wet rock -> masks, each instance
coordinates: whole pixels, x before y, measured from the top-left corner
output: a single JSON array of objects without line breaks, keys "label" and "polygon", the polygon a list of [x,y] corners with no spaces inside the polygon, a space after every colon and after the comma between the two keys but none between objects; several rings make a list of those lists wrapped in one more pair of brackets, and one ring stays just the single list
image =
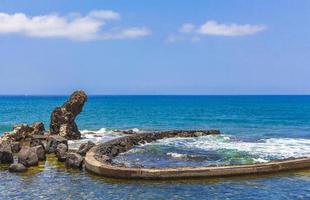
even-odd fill
[{"label": "wet rock", "polygon": [[78,150],[78,153],[83,156],[85,156],[88,151],[93,147],[95,146],[95,143],[94,143],[90,141],[89,141],[86,143],[81,144]]},{"label": "wet rock", "polygon": [[9,167],[9,171],[12,172],[23,172],[27,171],[27,169],[23,164],[19,163],[13,163],[15,164],[11,164]]},{"label": "wet rock", "polygon": [[9,163],[7,164],[13,163],[14,159],[13,161],[13,155],[10,144],[7,142],[0,141],[0,163]]},{"label": "wet rock", "polygon": [[66,145],[62,143],[58,144],[58,145],[55,151],[56,156],[58,159],[58,160],[62,162],[66,160],[67,153],[68,149],[67,145]]},{"label": "wet rock", "polygon": [[38,158],[39,162],[40,161],[46,160],[46,153],[44,147],[41,145],[37,145],[39,146],[35,146],[31,148],[36,154]]},{"label": "wet rock", "polygon": [[95,158],[99,161],[105,163],[103,162],[107,162],[110,163],[112,160],[109,156],[105,155],[101,155],[99,156],[98,156]]},{"label": "wet rock", "polygon": [[83,157],[79,154],[75,153],[68,153],[67,156],[65,163],[66,167],[71,168],[82,168],[83,161]]},{"label": "wet rock", "polygon": [[58,135],[54,135],[52,136],[51,136],[47,139],[46,150],[49,153],[54,153],[58,145],[61,144],[61,143],[66,145],[67,146],[68,146],[68,142],[67,139]]},{"label": "wet rock", "polygon": [[27,167],[31,166],[35,166],[38,165],[38,157],[36,152],[31,148],[27,146],[23,146],[17,156],[18,156],[18,163],[20,163]]},{"label": "wet rock", "polygon": [[59,107],[55,108],[51,115],[50,128],[50,133],[53,135],[59,135],[64,137],[68,139],[80,139],[81,137],[81,133],[80,133],[76,124],[75,121],[76,116],[81,112],[85,102],[87,101],[87,96],[84,91],[75,91],[70,97],[68,101],[64,103],[62,107]]}]

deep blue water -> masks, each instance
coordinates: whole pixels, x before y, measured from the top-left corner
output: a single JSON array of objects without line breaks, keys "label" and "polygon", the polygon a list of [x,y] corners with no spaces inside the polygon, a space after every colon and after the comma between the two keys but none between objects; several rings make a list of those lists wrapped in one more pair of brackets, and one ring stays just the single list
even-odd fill
[{"label": "deep blue water", "polygon": [[[81,130],[98,130],[102,128],[119,129],[138,128],[142,130],[197,129],[206,129],[210,128],[219,129],[226,135],[242,142],[232,144],[228,143],[220,143],[230,148],[234,145],[240,145],[241,151],[254,150],[263,155],[271,152],[278,156],[277,148],[282,156],[295,150],[294,155],[299,152],[298,147],[302,147],[305,152],[309,151],[310,131],[310,96],[90,96],[83,111],[78,118],[78,125]],[[141,182],[112,180],[94,176],[86,172],[80,173],[59,169],[48,162],[41,164],[47,166],[39,172],[25,176],[10,174],[5,170],[0,170],[0,181],[7,184],[0,184],[0,199],[17,199],[21,197],[25,199],[48,198],[55,197],[55,199],[74,199],[78,198],[91,199],[200,199],[208,198],[221,199],[310,199],[310,170],[286,173],[274,176],[265,176],[245,178],[232,178],[165,182],[161,181]],[[43,121],[47,128],[51,111],[57,106],[62,104],[66,97],[62,96],[0,96],[0,133],[11,130],[12,125],[19,123],[31,123],[35,121]],[[208,140],[207,143],[189,143],[195,147],[205,145],[217,145]],[[267,141],[268,145],[257,143],[252,142]],[[288,149],[284,146],[292,144],[296,145]]]}]

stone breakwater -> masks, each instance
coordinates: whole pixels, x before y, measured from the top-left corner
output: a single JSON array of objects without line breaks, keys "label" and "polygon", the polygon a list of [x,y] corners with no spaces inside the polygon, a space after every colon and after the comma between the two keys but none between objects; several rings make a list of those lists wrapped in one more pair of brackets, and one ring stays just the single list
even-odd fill
[{"label": "stone breakwater", "polygon": [[134,134],[129,136],[121,137],[99,145],[97,145],[88,151],[85,158],[85,168],[89,171],[99,175],[115,178],[132,179],[163,179],[186,178],[220,177],[227,176],[236,176],[254,174],[273,173],[283,171],[301,169],[310,168],[310,158],[302,158],[285,160],[281,160],[265,163],[243,165],[223,166],[213,167],[215,166],[199,167],[185,167],[163,168],[132,168],[113,163],[113,158],[119,154],[128,151],[135,145],[151,142],[159,139],[175,137],[197,137],[207,135],[211,135],[220,134],[220,132],[216,130],[211,130],[207,131],[172,131],[153,133]]},{"label": "stone breakwater", "polygon": [[216,130],[177,130],[173,131],[168,131],[149,133],[136,134],[120,138],[118,138],[97,146],[97,151],[96,156],[95,156],[97,160],[101,161],[103,154],[105,158],[107,155],[110,159],[116,156],[120,153],[126,152],[130,149],[135,145],[153,142],[154,141],[165,138],[182,137],[196,137],[210,135],[216,135],[220,134],[220,131]]}]

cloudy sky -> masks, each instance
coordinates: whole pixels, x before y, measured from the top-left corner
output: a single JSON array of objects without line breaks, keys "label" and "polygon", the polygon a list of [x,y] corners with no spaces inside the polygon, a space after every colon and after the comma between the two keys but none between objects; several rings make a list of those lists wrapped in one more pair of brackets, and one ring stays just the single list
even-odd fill
[{"label": "cloudy sky", "polygon": [[130,1],[120,0],[67,1],[53,0],[22,0],[18,1],[0,0],[0,94],[66,94],[75,89],[83,89],[92,94],[310,94],[310,1],[301,1],[254,0],[250,3],[246,0],[227,1],[223,0],[214,1],[200,0],[190,1],[166,0],[134,0]]}]

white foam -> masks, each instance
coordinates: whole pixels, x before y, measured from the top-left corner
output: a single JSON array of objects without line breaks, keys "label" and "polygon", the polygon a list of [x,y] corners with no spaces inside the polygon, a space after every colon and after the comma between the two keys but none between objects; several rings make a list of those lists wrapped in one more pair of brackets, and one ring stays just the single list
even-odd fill
[{"label": "white foam", "polygon": [[167,155],[172,157],[175,158],[186,158],[187,156],[187,154],[182,154],[178,153],[168,152]]},{"label": "white foam", "polygon": [[[123,130],[114,130],[105,128],[101,128],[97,130],[80,130],[82,139],[80,140],[72,140],[68,141],[69,147],[71,149],[78,149],[80,145],[81,144],[88,141],[91,141],[97,144],[99,143],[106,142],[106,141],[114,139],[118,137],[124,136],[125,134],[121,132]],[[135,132],[143,132],[143,131],[137,128],[134,128],[130,130],[132,130]]]},{"label": "white foam", "polygon": [[228,136],[204,136],[206,137],[194,138],[173,138],[160,140],[159,142],[165,145],[176,146],[182,146],[182,148],[210,150],[220,150],[224,149],[242,151],[254,156],[258,159],[257,162],[265,162],[271,159],[282,159],[294,157],[310,157],[310,139],[304,139],[282,138],[273,138],[261,140],[254,142],[248,142],[237,140],[232,139]]}]

